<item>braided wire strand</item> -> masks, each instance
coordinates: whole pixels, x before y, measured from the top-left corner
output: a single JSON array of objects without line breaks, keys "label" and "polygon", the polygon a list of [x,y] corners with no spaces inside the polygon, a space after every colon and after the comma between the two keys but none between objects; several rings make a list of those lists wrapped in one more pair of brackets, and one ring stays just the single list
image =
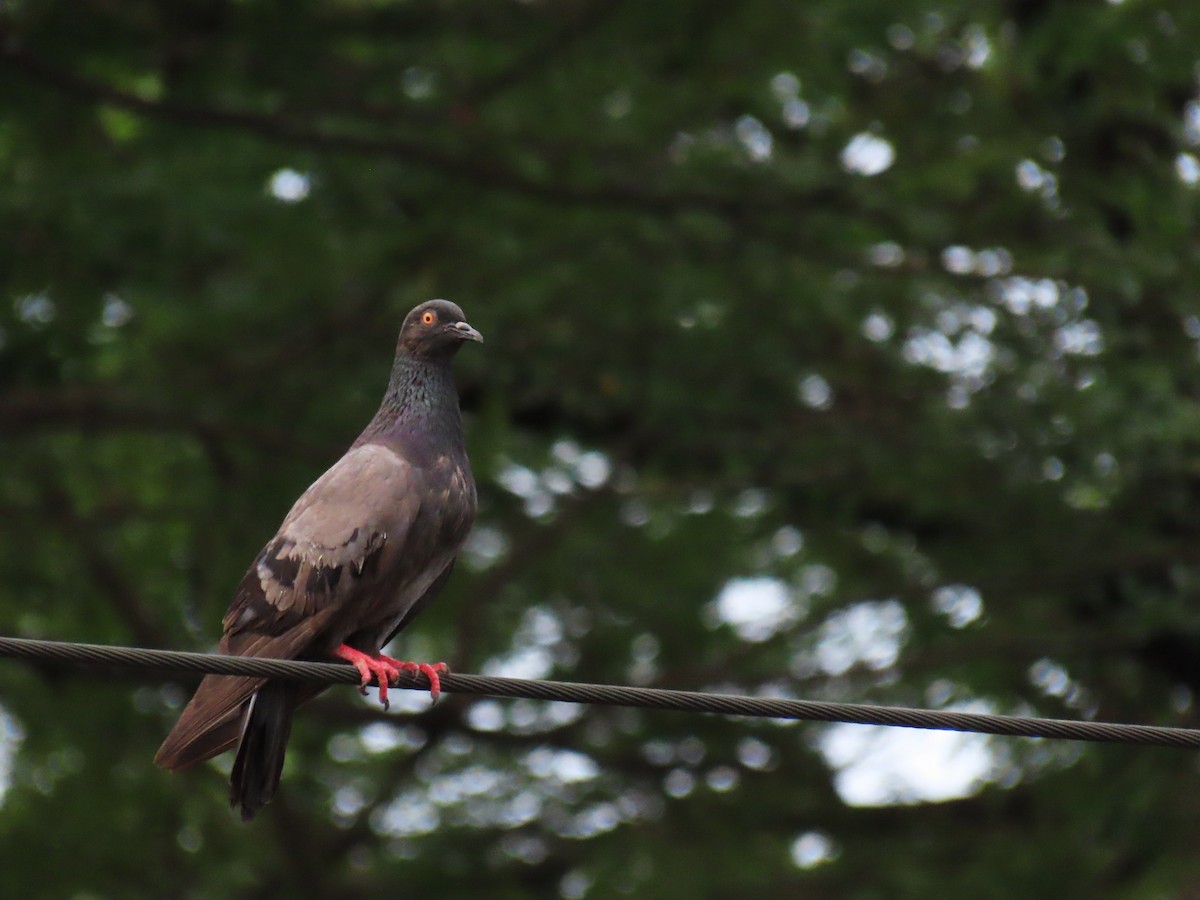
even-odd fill
[{"label": "braided wire strand", "polygon": [[[440,676],[442,691],[449,693],[716,714],[970,732],[996,735],[1200,749],[1200,729],[1043,718],[738,695],[448,673]],[[81,665],[96,665],[173,672],[262,677],[358,684],[361,679],[356,669],[348,664],[262,658],[15,638],[0,636],[0,657]],[[430,683],[423,674],[403,672],[396,687],[428,691]]]}]

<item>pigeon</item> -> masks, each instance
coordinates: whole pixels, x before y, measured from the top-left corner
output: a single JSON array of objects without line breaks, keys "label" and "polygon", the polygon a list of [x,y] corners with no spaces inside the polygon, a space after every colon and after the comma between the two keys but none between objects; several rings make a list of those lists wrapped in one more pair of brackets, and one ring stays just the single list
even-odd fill
[{"label": "pigeon", "polygon": [[[452,381],[451,360],[464,343],[483,341],[455,303],[435,299],[415,307],[403,321],[388,387],[377,413],[345,454],[302,494],[246,573],[223,620],[221,654],[307,660],[342,659],[354,665],[362,677],[360,691],[374,678],[381,703],[387,706],[388,686],[404,670],[426,674],[435,700],[446,664],[411,663],[381,655],[381,649],[426,607],[446,582],[476,514],[476,491],[466,452],[457,394]],[[247,822],[272,798],[278,788],[294,709],[327,687],[323,684],[248,677],[206,675],[155,756],[156,765],[176,773],[238,745],[230,787],[230,804]]]}]

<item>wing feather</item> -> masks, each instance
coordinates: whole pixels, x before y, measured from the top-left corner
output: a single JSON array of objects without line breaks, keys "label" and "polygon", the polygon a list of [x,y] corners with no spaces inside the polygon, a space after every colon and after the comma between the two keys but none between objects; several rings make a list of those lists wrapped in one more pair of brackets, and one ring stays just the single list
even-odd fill
[{"label": "wing feather", "polygon": [[[421,474],[393,451],[379,444],[357,445],[322,476],[297,501],[274,537],[268,542],[239,584],[224,620],[219,652],[235,655],[289,658],[328,653],[343,636],[355,630],[356,602],[370,597],[388,567],[383,558],[398,553],[420,509]],[[217,754],[237,742],[242,708],[265,679],[207,675],[158,752],[155,763],[171,770],[186,768]]]}]

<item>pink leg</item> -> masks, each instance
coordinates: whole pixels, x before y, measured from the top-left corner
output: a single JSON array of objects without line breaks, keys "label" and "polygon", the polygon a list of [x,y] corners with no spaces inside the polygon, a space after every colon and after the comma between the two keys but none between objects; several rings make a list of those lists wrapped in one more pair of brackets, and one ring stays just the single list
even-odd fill
[{"label": "pink leg", "polygon": [[441,691],[439,674],[444,674],[449,672],[448,664],[441,662],[432,664],[403,661],[386,656],[380,655],[379,659],[392,666],[405,671],[419,672],[427,677],[430,683],[430,693],[433,700],[437,699]]},{"label": "pink leg", "polygon": [[334,650],[334,655],[353,664],[362,678],[360,691],[365,694],[367,685],[374,679],[378,686],[379,698],[385,709],[389,708],[388,693],[388,686],[397,682],[401,671],[413,671],[422,673],[429,679],[431,696],[435,701],[441,691],[439,673],[449,672],[445,663],[428,664],[401,661],[382,655],[372,656],[343,644]]},{"label": "pink leg", "polygon": [[374,679],[378,686],[379,698],[385,709],[389,708],[388,693],[388,686],[399,678],[399,669],[380,658],[374,657],[343,644],[334,650],[334,655],[353,664],[361,676],[360,692],[366,695],[366,686]]}]

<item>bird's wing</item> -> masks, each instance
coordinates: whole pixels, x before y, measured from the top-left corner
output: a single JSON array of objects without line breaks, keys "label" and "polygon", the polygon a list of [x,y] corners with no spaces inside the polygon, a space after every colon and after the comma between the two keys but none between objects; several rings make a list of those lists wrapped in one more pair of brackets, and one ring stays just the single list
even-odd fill
[{"label": "bird's wing", "polygon": [[415,619],[430,603],[437,596],[448,579],[454,567],[456,559],[453,557],[432,583],[404,614],[402,618],[380,644],[385,645],[389,643]]},{"label": "bird's wing", "polygon": [[[269,541],[239,585],[223,623],[222,654],[292,659],[316,649],[334,621],[371,615],[370,589],[379,582],[382,557],[394,558],[421,508],[421,474],[394,451],[376,443],[355,446],[298,499],[274,538]],[[241,707],[265,679],[230,676],[206,676],[157,754],[156,763],[173,771],[198,763],[237,742]],[[339,630],[356,630],[339,623]]]},{"label": "bird's wing", "polygon": [[245,576],[224,619],[226,652],[241,655],[261,655],[258,650],[327,608],[343,606],[377,578],[385,547],[401,548],[421,506],[421,474],[393,450],[378,444],[363,444],[350,451],[303,494]]}]

